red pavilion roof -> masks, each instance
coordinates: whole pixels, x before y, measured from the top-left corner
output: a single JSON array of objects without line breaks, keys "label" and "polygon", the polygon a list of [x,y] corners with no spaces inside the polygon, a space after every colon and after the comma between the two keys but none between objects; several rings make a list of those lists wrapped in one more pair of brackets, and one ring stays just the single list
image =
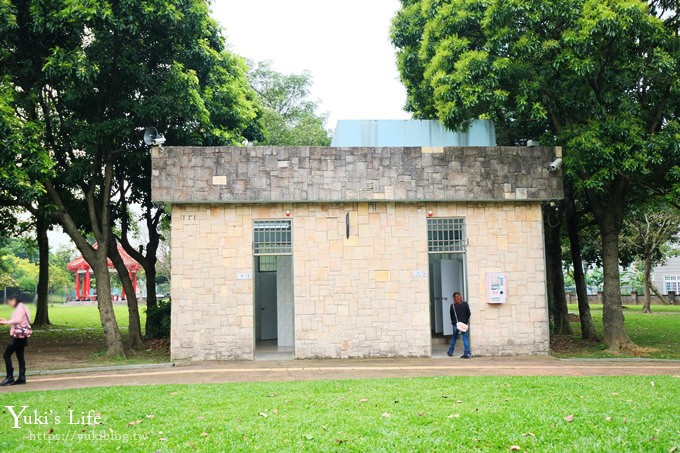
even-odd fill
[{"label": "red pavilion roof", "polygon": [[[122,247],[123,246],[117,245],[118,251],[125,265],[128,270],[137,270],[141,269],[141,265],[128,254]],[[80,256],[72,261],[67,265],[67,270],[71,271],[86,270],[91,270],[91,267],[83,257],[84,256]],[[114,266],[110,259],[107,260],[108,267],[114,267]],[[98,244],[95,243],[93,247],[96,249],[98,248]]]}]

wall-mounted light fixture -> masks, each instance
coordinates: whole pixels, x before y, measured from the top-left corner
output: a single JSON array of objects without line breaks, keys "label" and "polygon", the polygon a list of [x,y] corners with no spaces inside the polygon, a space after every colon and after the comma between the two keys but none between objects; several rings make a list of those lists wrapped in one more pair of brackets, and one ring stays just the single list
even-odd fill
[{"label": "wall-mounted light fixture", "polygon": [[432,217],[434,214],[432,210],[428,210],[427,213],[428,217]]},{"label": "wall-mounted light fixture", "polygon": [[285,215],[286,217],[290,217],[291,215],[291,211],[289,210],[285,210]]}]

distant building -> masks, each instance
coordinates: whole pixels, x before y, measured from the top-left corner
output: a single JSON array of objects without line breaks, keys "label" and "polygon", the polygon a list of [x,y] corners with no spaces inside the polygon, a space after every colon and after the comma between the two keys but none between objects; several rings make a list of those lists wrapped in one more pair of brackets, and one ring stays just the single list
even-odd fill
[{"label": "distant building", "polygon": [[665,265],[656,267],[654,269],[652,279],[655,286],[663,295],[668,295],[669,291],[674,291],[676,295],[680,295],[680,255],[669,259]]},{"label": "distant building", "polygon": [[472,121],[466,131],[456,132],[446,129],[439,121],[427,120],[339,120],[335,129],[331,146],[340,147],[443,147],[496,146],[496,138],[494,122],[486,120],[480,120]]},{"label": "distant building", "polygon": [[[562,175],[550,173],[546,167],[562,153],[558,147],[496,147],[492,123],[473,123],[471,131],[486,130],[478,136],[454,134],[441,142],[429,122],[394,122],[339,124],[334,141],[339,146],[322,148],[172,147],[152,149],[154,199],[172,206],[172,357],[175,361],[249,359],[268,350],[288,351],[296,358],[326,358],[431,356],[433,337],[452,333],[448,312],[453,291],[460,291],[472,306],[471,337],[473,353],[481,355],[548,354],[549,336],[541,203],[563,198]],[[383,134],[385,127],[405,131],[406,138],[393,139]],[[444,146],[453,140],[472,140],[461,147]]]}]

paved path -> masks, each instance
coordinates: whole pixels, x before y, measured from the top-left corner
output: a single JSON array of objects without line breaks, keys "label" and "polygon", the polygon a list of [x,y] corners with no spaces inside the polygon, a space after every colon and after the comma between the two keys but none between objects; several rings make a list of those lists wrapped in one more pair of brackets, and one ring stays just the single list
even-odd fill
[{"label": "paved path", "polygon": [[429,376],[603,376],[668,374],[680,376],[680,361],[627,361],[605,360],[561,360],[550,357],[532,357],[520,358],[510,358],[436,359],[324,360],[308,360],[198,363],[187,366],[142,369],[138,368],[92,372],[30,376],[28,385],[1,388],[0,393],[25,391],[67,389],[104,386],[241,382],[255,382],[374,378],[418,377]]}]

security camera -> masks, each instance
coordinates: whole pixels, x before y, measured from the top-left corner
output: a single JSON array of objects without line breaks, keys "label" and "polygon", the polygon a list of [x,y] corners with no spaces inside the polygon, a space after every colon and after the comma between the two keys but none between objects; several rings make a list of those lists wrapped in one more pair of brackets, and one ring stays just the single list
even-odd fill
[{"label": "security camera", "polygon": [[562,158],[557,158],[548,166],[548,170],[552,173],[556,173],[561,167],[563,163],[563,162]]},{"label": "security camera", "polygon": [[161,146],[166,140],[161,134],[160,136],[152,140],[152,145],[155,146]]}]

